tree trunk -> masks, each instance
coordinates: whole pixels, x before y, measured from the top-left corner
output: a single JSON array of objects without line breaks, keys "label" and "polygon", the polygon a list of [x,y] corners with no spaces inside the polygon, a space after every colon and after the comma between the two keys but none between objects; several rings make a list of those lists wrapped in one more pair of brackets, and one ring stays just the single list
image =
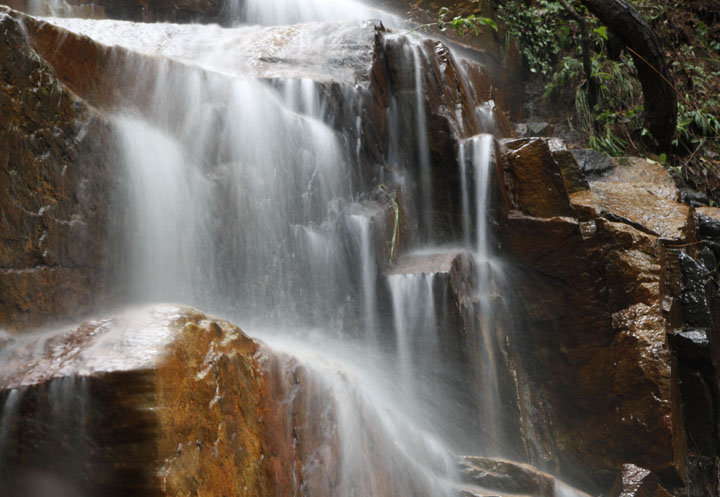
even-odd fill
[{"label": "tree trunk", "polygon": [[671,146],[677,123],[677,96],[666,64],[664,52],[657,36],[636,10],[625,0],[582,0],[586,7],[624,43],[632,55],[643,90],[644,98],[644,113],[645,125],[656,141],[658,147],[662,150],[668,150]]}]

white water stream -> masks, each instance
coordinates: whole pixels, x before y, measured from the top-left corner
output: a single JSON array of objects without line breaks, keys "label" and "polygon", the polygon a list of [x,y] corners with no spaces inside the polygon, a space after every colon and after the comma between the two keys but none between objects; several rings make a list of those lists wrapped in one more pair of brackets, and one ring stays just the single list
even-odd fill
[{"label": "white water stream", "polygon": [[[87,35],[106,45],[117,45],[155,57],[136,68],[141,76],[152,73],[154,91],[143,111],[119,110],[112,119],[123,155],[119,172],[126,178],[114,196],[123,229],[113,240],[123,245],[123,257],[108,269],[125,292],[128,305],[167,300],[193,305],[239,324],[245,331],[303,363],[318,384],[326,385],[340,409],[337,426],[340,441],[341,497],[384,495],[371,475],[380,467],[397,477],[395,496],[455,497],[458,484],[455,462],[459,450],[504,457],[503,402],[497,371],[508,364],[498,353],[497,301],[502,287],[502,264],[493,257],[487,217],[494,141],[488,134],[461,141],[459,156],[463,223],[462,248],[474,258],[476,289],[464,303],[478,325],[468,349],[477,356],[467,370],[450,362],[459,356],[446,350],[446,293],[437,291],[445,276],[431,272],[380,276],[373,219],[356,205],[373,192],[359,178],[361,133],[352,142],[332,124],[334,116],[316,82],[331,79],[345,83],[342,108],[357,106],[352,72],[343,62],[350,47],[339,45],[338,24],[317,24],[302,30],[286,28],[273,56],[278,63],[268,63],[265,48],[279,32],[258,25],[228,29],[212,26],[53,19],[52,23]],[[409,218],[418,220],[419,239],[434,243],[430,214],[434,202],[423,77],[424,44],[411,42],[405,47],[416,83],[415,110],[411,116],[397,116],[404,110],[390,106],[390,121],[415,123],[403,132],[414,135],[416,168],[400,171],[399,188],[405,180],[417,186],[403,191]],[[243,6],[228,4],[241,23],[271,25],[313,21],[382,18],[387,23],[399,22],[393,16],[353,0],[312,0],[304,2],[249,0]],[[19,395],[12,392],[3,407],[1,421],[13,415]],[[388,163],[401,170],[404,151],[392,146]],[[381,460],[375,460],[359,449],[369,443],[380,446]],[[203,71],[178,71],[162,58],[170,58]],[[260,81],[255,76],[284,78],[283,82]],[[0,453],[7,434],[0,425]],[[328,70],[326,60],[339,61]],[[371,30],[372,23],[354,24]],[[471,441],[467,433],[481,433]]]}]

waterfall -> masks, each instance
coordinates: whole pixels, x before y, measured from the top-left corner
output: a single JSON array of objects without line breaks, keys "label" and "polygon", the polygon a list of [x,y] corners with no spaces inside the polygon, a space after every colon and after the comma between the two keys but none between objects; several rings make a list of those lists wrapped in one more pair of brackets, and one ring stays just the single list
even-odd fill
[{"label": "waterfall", "polygon": [[377,308],[375,288],[376,288],[376,280],[377,266],[373,252],[373,244],[374,240],[371,237],[371,221],[370,217],[360,214],[353,214],[348,217],[350,228],[354,233],[357,241],[360,257],[361,295],[362,309],[362,322],[364,330],[370,340],[375,340],[377,331]]},{"label": "waterfall", "polygon": [[[266,26],[311,21],[380,18],[400,26],[396,18],[358,1],[248,0],[242,7],[230,1],[225,8],[241,25],[232,27],[54,19],[52,23],[143,55],[124,60],[125,70],[137,76],[129,93],[144,91],[142,102],[113,108],[110,121],[121,154],[116,189],[112,194],[115,232],[109,235],[122,254],[108,263],[107,274],[125,306],[168,301],[196,306],[237,323],[245,332],[300,362],[325,401],[337,409],[323,436],[338,439],[339,496],[455,497],[462,486],[456,456],[466,452],[523,460],[519,412],[507,400],[517,403],[516,378],[505,349],[512,326],[506,301],[509,286],[502,261],[494,254],[489,215],[494,149],[493,135],[455,136],[459,156],[447,159],[459,172],[461,231],[457,240],[441,234],[434,159],[429,129],[432,110],[426,96],[432,49],[425,43],[402,36],[401,57],[410,67],[407,88],[388,98],[385,158],[372,160],[362,155],[372,138],[363,133],[363,95],[351,67],[364,57],[351,42],[338,43],[337,30],[375,30],[377,24],[365,21],[341,25],[324,22],[275,32]],[[79,421],[88,417],[87,385],[73,375],[50,382],[48,397],[64,414],[75,409],[78,418],[59,417],[56,426],[79,443],[75,456],[91,458]],[[391,199],[392,248],[383,247],[377,217],[362,206]],[[0,457],[23,395],[13,389],[1,405]],[[456,299],[452,291],[458,264],[470,273],[467,292]],[[491,102],[469,110],[484,127],[493,128]],[[395,256],[401,249],[406,260],[434,262],[417,270]],[[394,245],[401,228],[400,211],[407,230],[402,249]],[[274,45],[273,57],[258,54],[258,44]],[[302,71],[291,64],[302,59]]]},{"label": "waterfall", "polygon": [[381,19],[390,21],[392,25],[400,25],[400,18],[378,8],[373,7],[357,0],[306,0],[302,1],[284,0],[247,0],[243,2],[236,0],[228,0],[226,8],[231,18],[238,19],[250,24],[273,25],[287,25],[305,22],[343,20]]}]

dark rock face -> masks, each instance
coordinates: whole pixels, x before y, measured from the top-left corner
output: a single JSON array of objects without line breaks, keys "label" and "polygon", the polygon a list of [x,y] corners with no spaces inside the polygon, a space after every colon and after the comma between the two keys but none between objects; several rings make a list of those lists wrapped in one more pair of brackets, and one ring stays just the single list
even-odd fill
[{"label": "dark rock face", "polygon": [[581,171],[590,177],[601,175],[614,167],[609,157],[602,153],[594,150],[576,150],[572,152]]},{"label": "dark rock face", "polygon": [[78,98],[61,83],[52,67],[40,58],[28,44],[18,22],[0,10],[2,84],[0,90],[0,115],[4,124],[0,132],[0,262],[0,326],[21,327],[37,325],[48,319],[58,319],[89,309],[99,288],[104,250],[110,170],[115,158],[115,146],[108,124],[98,112]]},{"label": "dark rock face", "polygon": [[[666,337],[669,327],[663,307],[667,290],[667,244],[687,242],[692,236],[690,209],[674,201],[665,187],[646,182],[590,182],[589,189],[575,181],[563,181],[572,165],[557,147],[543,139],[504,142],[503,166],[500,170],[506,246],[511,255],[528,274],[519,289],[529,308],[530,325],[527,348],[534,351],[528,361],[529,375],[544,378],[536,388],[543,392],[544,404],[549,405],[552,436],[535,457],[578,483],[585,468],[593,468],[596,489],[609,488],[620,464],[630,462],[646,467],[677,484],[685,477],[686,440],[675,360]],[[533,180],[523,190],[517,183],[525,178]],[[566,185],[575,185],[570,196]],[[555,312],[541,311],[554,306]],[[551,378],[564,378],[562,384]]]}]

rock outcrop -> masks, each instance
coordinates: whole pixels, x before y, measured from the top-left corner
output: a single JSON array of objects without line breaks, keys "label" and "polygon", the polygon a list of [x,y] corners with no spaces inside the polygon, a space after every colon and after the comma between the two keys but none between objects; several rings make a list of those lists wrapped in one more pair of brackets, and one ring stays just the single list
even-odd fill
[{"label": "rock outcrop", "polygon": [[552,468],[579,483],[589,467],[597,489],[609,488],[621,464],[632,463],[655,472],[672,485],[682,486],[687,472],[687,443],[677,362],[667,336],[675,330],[673,308],[680,303],[671,287],[678,282],[671,269],[675,253],[693,245],[695,231],[691,209],[678,202],[679,195],[666,172],[649,164],[633,162],[615,167],[609,174],[588,184],[578,180],[578,166],[557,142],[537,138],[505,142],[500,179],[507,251],[522,269],[524,282],[518,286],[531,323],[525,346],[534,353],[527,365],[533,375],[543,378],[537,386],[543,398],[535,404],[549,408],[544,415],[541,407],[531,412],[537,424],[547,423],[552,434],[536,446],[536,459],[546,458]]}]

